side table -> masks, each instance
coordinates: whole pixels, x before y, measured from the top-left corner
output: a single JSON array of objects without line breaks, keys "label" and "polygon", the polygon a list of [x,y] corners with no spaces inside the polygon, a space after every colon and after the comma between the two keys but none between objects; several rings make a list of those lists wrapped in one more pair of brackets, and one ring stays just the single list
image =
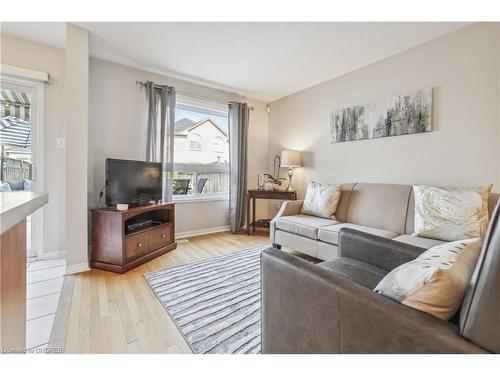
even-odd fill
[{"label": "side table", "polygon": [[[255,217],[256,213],[256,199],[279,200],[297,200],[297,194],[295,191],[291,192],[283,191],[269,191],[263,190],[251,189],[247,191],[247,212],[246,229],[247,235],[250,235],[250,226],[255,234],[256,227],[265,227],[257,222]],[[252,221],[250,218],[250,206],[252,206]]]}]

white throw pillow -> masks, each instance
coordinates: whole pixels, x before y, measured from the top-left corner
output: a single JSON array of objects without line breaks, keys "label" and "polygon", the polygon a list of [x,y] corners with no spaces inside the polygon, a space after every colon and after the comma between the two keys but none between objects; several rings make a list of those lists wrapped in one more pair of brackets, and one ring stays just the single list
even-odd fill
[{"label": "white throw pillow", "polygon": [[449,320],[458,310],[462,303],[463,298],[477,262],[480,252],[482,240],[478,239],[467,239],[438,245],[426,251],[414,260],[399,266],[393,270],[381,280],[374,290],[379,293],[413,308],[423,311],[444,320]]},{"label": "white throw pillow", "polygon": [[311,215],[326,218],[331,218],[335,219],[334,215],[337,208],[341,193],[341,185],[332,185],[328,184],[324,185],[313,181],[310,181],[307,188],[301,212],[303,214]]},{"label": "white throw pillow", "polygon": [[415,199],[414,234],[421,237],[425,237],[445,241],[455,241],[463,239],[479,238],[483,238],[488,225],[488,199],[491,188],[491,185],[487,186],[472,188],[442,188],[430,186],[413,186]]}]

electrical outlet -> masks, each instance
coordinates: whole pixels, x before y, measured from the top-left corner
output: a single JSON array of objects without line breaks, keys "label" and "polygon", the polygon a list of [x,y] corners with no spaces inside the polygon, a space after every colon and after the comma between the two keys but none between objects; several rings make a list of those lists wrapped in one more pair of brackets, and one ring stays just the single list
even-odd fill
[{"label": "electrical outlet", "polygon": [[56,138],[56,147],[59,149],[64,149],[65,147],[65,139],[63,138]]}]

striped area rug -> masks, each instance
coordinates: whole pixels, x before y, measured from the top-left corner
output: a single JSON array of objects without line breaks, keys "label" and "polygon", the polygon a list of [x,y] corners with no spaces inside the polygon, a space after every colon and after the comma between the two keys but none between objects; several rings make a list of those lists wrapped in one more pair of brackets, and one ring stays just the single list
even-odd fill
[{"label": "striped area rug", "polygon": [[146,280],[176,324],[192,349],[194,353],[212,353],[229,354],[234,353],[251,354],[260,353],[260,254],[267,247],[264,245],[201,261],[159,271],[144,275]]}]

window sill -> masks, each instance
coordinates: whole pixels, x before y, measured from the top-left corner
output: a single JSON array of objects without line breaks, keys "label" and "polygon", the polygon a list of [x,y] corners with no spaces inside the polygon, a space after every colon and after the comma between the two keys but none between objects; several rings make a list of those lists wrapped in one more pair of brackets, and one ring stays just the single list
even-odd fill
[{"label": "window sill", "polygon": [[220,201],[227,201],[229,200],[229,196],[228,194],[214,195],[210,195],[206,194],[208,195],[198,195],[189,197],[181,196],[174,196],[173,198],[173,202],[176,203],[182,204],[187,203],[199,203],[203,202]]}]

